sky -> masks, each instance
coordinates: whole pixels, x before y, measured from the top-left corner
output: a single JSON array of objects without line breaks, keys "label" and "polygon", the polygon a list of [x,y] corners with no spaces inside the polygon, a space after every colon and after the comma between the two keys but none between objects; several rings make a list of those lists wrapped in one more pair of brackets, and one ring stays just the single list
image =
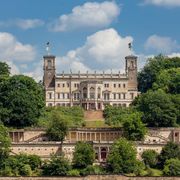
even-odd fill
[{"label": "sky", "polygon": [[[125,56],[133,54],[138,56],[138,64],[139,70],[143,67],[148,58],[161,53],[171,57],[180,56],[180,0],[88,0],[4,0],[0,0],[0,60],[9,64],[12,74],[24,74],[32,77],[37,81],[42,80],[43,74],[43,55],[47,55],[46,48],[46,43],[50,41],[50,53],[56,56],[56,69],[57,73],[67,72],[74,72],[99,71],[112,72],[124,71]],[[129,50],[128,43],[132,43],[133,47],[132,51]]]}]

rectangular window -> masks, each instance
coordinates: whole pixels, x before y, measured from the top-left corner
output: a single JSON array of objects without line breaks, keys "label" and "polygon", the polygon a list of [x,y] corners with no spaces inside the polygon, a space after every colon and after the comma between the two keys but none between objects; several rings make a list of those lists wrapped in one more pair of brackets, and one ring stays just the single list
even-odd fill
[{"label": "rectangular window", "polygon": [[69,87],[69,83],[67,83],[67,87]]},{"label": "rectangular window", "polygon": [[76,93],[74,93],[74,98],[76,101]]},{"label": "rectangular window", "polygon": [[66,94],[62,93],[62,98],[65,99],[65,95]]},{"label": "rectangular window", "polygon": [[116,84],[114,84],[114,88],[116,88]]},{"label": "rectangular window", "polygon": [[98,95],[98,99],[102,98],[100,96],[100,92]]},{"label": "rectangular window", "polygon": [[62,87],[65,87],[65,84],[63,82]]},{"label": "rectangular window", "polygon": [[116,94],[114,92],[113,96],[114,94],[114,99],[116,99]]},{"label": "rectangular window", "polygon": [[52,99],[52,93],[48,93],[49,95],[49,99]]},{"label": "rectangular window", "polygon": [[121,86],[121,84],[118,84],[119,89]]},{"label": "rectangular window", "polygon": [[60,93],[57,93],[57,94],[58,97],[56,98],[60,99]]},{"label": "rectangular window", "polygon": [[118,96],[120,100],[121,98],[121,94],[119,92]]},{"label": "rectangular window", "polygon": [[126,84],[123,84],[123,88],[127,87],[126,86]]},{"label": "rectangular window", "polygon": [[76,89],[77,84],[75,82],[74,86]]},{"label": "rectangular window", "polygon": [[67,93],[67,99],[70,99],[70,95],[71,94]]},{"label": "rectangular window", "polygon": [[123,93],[123,99],[126,99],[126,95],[127,94]]},{"label": "rectangular window", "polygon": [[57,87],[60,87],[60,84],[58,82]]},{"label": "rectangular window", "polygon": [[131,93],[131,99],[134,99],[134,93]]}]

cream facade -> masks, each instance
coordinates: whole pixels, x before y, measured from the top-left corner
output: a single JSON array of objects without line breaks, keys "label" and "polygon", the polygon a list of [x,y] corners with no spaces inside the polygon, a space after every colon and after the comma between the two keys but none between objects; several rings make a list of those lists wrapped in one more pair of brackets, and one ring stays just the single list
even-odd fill
[{"label": "cream facade", "polygon": [[[92,144],[96,154],[96,158],[95,162],[100,163],[106,161],[106,158],[114,141],[122,137],[123,133],[122,129],[114,128],[77,128],[75,129],[71,129],[66,137],[62,147],[61,146],[61,142],[55,142],[49,141],[46,135],[44,130],[40,129],[34,130],[15,130],[10,132],[10,136],[12,140],[12,144],[11,149],[12,154],[17,154],[21,153],[34,154],[39,155],[42,159],[50,158],[51,154],[55,154],[57,155],[61,153],[61,148],[64,153],[66,158],[72,160],[76,142],[79,141],[84,141],[88,142]],[[137,157],[141,160],[141,155],[144,151],[148,149],[152,149],[159,153],[160,153],[163,147],[170,141],[178,143],[180,146],[180,128],[156,128],[154,129],[150,128],[144,140],[143,141],[135,142],[136,147],[137,151]]]},{"label": "cream facade", "polygon": [[44,59],[44,76],[43,80],[45,89],[46,97],[46,106],[82,106],[86,110],[103,110],[106,104],[117,106],[123,106],[128,107],[134,98],[138,95],[137,86],[137,57],[132,55],[125,58],[126,64],[125,70],[126,74],[119,74],[121,73],[116,74],[112,73],[108,74],[103,72],[104,73],[79,73],[75,74],[71,73],[67,74],[64,73],[60,74],[56,73],[55,56],[48,55],[43,57]]}]

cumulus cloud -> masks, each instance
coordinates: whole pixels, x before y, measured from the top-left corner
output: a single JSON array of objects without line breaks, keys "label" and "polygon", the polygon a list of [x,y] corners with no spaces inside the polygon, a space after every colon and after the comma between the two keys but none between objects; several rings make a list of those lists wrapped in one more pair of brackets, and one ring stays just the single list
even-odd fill
[{"label": "cumulus cloud", "polygon": [[95,70],[99,71],[112,69],[117,71],[122,70],[124,71],[125,65],[125,56],[129,55],[131,53],[129,49],[128,48],[128,43],[133,41],[133,38],[130,36],[123,37],[119,35],[117,31],[111,28],[111,29],[102,30],[95,33],[90,36],[88,36],[84,45],[74,50],[69,51],[66,55],[62,57],[58,57],[56,61],[57,67],[57,72],[63,70],[67,71],[68,73],[70,69],[75,72],[81,71],[82,72],[90,71]]},{"label": "cumulus cloud", "polygon": [[74,29],[89,28],[100,28],[109,26],[112,22],[116,19],[120,12],[120,8],[118,6],[115,2],[116,1],[109,2],[111,1],[106,1],[101,3],[95,2],[88,2],[80,6],[77,6],[73,8],[71,13],[69,14],[65,14],[60,16],[56,21],[49,25],[49,29],[56,32],[61,31],[66,31]]},{"label": "cumulus cloud", "polygon": [[18,41],[12,34],[5,32],[0,32],[0,59],[2,59],[8,61],[30,61],[34,60],[36,54],[36,50],[35,49],[32,45],[28,44],[24,44]]},{"label": "cumulus cloud", "polygon": [[37,62],[36,64],[36,62],[32,64],[32,69],[34,70],[30,71],[23,72],[24,75],[34,78],[38,83],[41,79],[42,82],[43,78],[43,67],[42,69],[43,65],[43,62],[41,61]]},{"label": "cumulus cloud", "polygon": [[158,53],[161,53],[166,54],[171,53],[175,50],[179,49],[180,47],[180,46],[177,42],[176,40],[173,40],[169,37],[164,37],[156,35],[153,35],[149,37],[145,43],[145,49],[148,50],[154,50]]},{"label": "cumulus cloud", "polygon": [[162,6],[173,7],[178,7],[176,6],[180,7],[180,0],[144,0],[144,3],[142,4],[150,4],[158,6]]},{"label": "cumulus cloud", "polygon": [[2,21],[0,23],[0,27],[17,27],[25,30],[30,29],[36,28],[44,25],[44,21],[43,21],[39,19],[12,19],[14,20]]}]

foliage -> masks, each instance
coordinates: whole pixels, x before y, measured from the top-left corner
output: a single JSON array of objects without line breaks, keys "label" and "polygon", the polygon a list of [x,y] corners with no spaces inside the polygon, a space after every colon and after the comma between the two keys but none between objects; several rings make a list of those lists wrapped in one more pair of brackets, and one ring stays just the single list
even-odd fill
[{"label": "foliage", "polygon": [[37,126],[41,127],[45,127],[45,128],[49,127],[49,123],[51,122],[51,119],[50,119],[53,113],[55,113],[59,114],[59,115],[67,118],[69,122],[69,126],[74,127],[78,127],[83,126],[85,122],[84,121],[84,113],[82,108],[80,107],[75,106],[73,107],[47,107],[45,112],[44,113],[39,119],[37,125]]},{"label": "foliage", "polygon": [[9,150],[10,146],[10,139],[8,131],[8,129],[0,122],[0,168],[2,163],[1,162],[5,160],[4,159],[8,157],[10,149]]},{"label": "foliage", "polygon": [[106,124],[113,126],[120,127],[122,127],[122,125],[124,122],[129,116],[129,114],[131,114],[135,112],[135,109],[131,108],[132,107],[127,108],[119,107],[115,107],[108,105],[109,106],[105,106],[105,108],[103,112],[104,114]]},{"label": "foliage", "polygon": [[92,145],[86,142],[77,142],[75,148],[75,150],[73,156],[73,166],[77,168],[86,168],[88,165],[92,165],[94,161],[95,157],[95,153],[93,148]]},{"label": "foliage", "polygon": [[67,175],[70,176],[80,176],[80,171],[77,169],[72,169],[68,171]]},{"label": "foliage", "polygon": [[156,167],[158,160],[158,154],[155,150],[147,149],[149,150],[145,150],[142,155],[142,158],[146,166],[152,167],[150,168]]},{"label": "foliage", "polygon": [[173,142],[168,142],[162,149],[162,150],[159,156],[159,163],[160,167],[163,167],[165,162],[167,162],[165,161],[172,158],[176,158],[180,160],[180,149],[179,145]]},{"label": "foliage", "polygon": [[158,76],[157,74],[157,79],[153,84],[153,89],[162,89],[167,93],[176,94],[180,93],[180,67],[178,68],[173,68],[166,70],[162,70]]},{"label": "foliage", "polygon": [[49,139],[49,140],[56,141],[60,141],[62,142],[67,134],[69,126],[69,119],[68,119],[65,117],[60,115],[60,114],[55,111],[54,110],[50,116],[49,115],[50,123],[50,124],[46,131],[47,135]]},{"label": "foliage", "polygon": [[118,139],[120,140],[115,141],[111,148],[110,152],[107,159],[108,167],[108,171],[115,173],[133,173],[135,169],[137,171],[138,162],[136,159],[136,149],[133,143],[129,141],[124,138]]},{"label": "foliage", "polygon": [[180,94],[175,94],[177,95],[171,95],[171,99],[173,103],[175,108],[176,108],[177,122],[178,125],[180,125]]},{"label": "foliage", "polygon": [[80,174],[84,176],[87,175],[98,175],[105,174],[105,172],[103,168],[101,166],[97,165],[89,165],[84,169],[83,168],[80,172],[82,173]]},{"label": "foliage", "polygon": [[69,163],[63,156],[57,157],[53,156],[49,162],[44,163],[43,167],[42,165],[42,171],[43,169],[42,173],[43,175],[54,176],[66,176],[68,173],[70,169],[71,168]]},{"label": "foliage", "polygon": [[21,167],[20,171],[20,175],[23,176],[31,176],[32,175],[32,171],[30,165],[29,164],[25,164]]},{"label": "foliage", "polygon": [[10,74],[10,67],[4,62],[0,62],[0,77],[5,76],[9,76]]},{"label": "foliage", "polygon": [[0,102],[2,103],[0,107],[0,117],[4,124],[10,126],[17,127],[21,127],[30,126],[36,123],[38,118],[41,114],[45,104],[44,101],[44,95],[42,87],[38,84],[31,78],[26,76],[21,75],[17,75],[9,78],[1,84],[0,89],[1,96],[0,97]]},{"label": "foliage", "polygon": [[178,159],[170,159],[166,160],[163,171],[164,175],[171,176],[180,176],[180,160]]},{"label": "foliage", "polygon": [[19,176],[19,175],[23,176],[27,176],[34,175],[34,172],[38,172],[37,171],[41,166],[41,161],[40,157],[39,157],[35,155],[19,154],[20,155],[11,156],[7,157],[2,163],[0,173],[1,175],[12,176]]},{"label": "foliage", "polygon": [[128,140],[137,141],[143,140],[145,135],[147,131],[146,126],[145,128],[145,124],[143,124],[141,120],[141,115],[142,117],[141,113],[137,112],[133,112],[135,113],[130,114],[127,118],[123,124],[124,134],[124,135]]},{"label": "foliage", "polygon": [[136,106],[137,110],[143,112],[143,116],[142,119],[145,124],[150,127],[165,127],[176,126],[177,124],[177,116],[178,112],[176,107],[172,100],[171,95],[166,94],[165,92],[161,90],[156,90],[158,91],[148,91],[147,93],[143,94],[134,100],[133,105]]},{"label": "foliage", "polygon": [[180,67],[180,58],[176,57],[174,58],[170,58],[160,55],[150,58],[147,63],[142,70],[138,75],[138,86],[139,91],[144,92],[142,93],[146,92],[153,87],[153,83],[156,82],[158,76],[160,72],[161,71],[165,69],[176,68]]}]

